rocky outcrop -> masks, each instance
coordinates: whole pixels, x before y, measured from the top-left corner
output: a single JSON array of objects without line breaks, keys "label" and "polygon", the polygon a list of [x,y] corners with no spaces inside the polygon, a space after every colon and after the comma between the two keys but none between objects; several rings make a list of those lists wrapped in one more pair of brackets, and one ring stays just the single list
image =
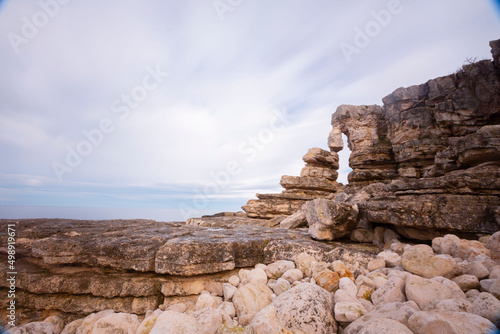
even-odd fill
[{"label": "rocky outcrop", "polygon": [[340,131],[347,136],[349,147],[352,151],[349,164],[353,169],[349,176],[348,194],[367,193],[366,199],[359,204],[361,216],[370,223],[395,225],[403,236],[406,228],[426,229],[457,232],[490,233],[497,231],[500,225],[500,85],[498,70],[491,61],[486,60],[464,66],[462,70],[452,75],[431,80],[422,85],[399,89],[383,99],[384,106],[340,106],[331,118],[337,137]]},{"label": "rocky outcrop", "polygon": [[[284,176],[281,184],[287,189],[282,194],[258,195],[259,200],[253,200],[243,207],[251,217],[271,218],[277,215],[289,215],[301,209],[304,202],[322,197],[335,198],[337,202],[357,204],[359,208],[359,219],[363,226],[353,237],[354,241],[370,239],[371,235],[367,226],[391,226],[403,237],[424,240],[430,240],[435,237],[449,232],[461,234],[493,233],[500,228],[500,92],[499,41],[490,42],[494,61],[484,60],[467,64],[454,74],[430,80],[424,84],[398,89],[383,99],[383,105],[340,106],[332,116],[332,130],[327,140],[331,153],[313,148],[303,159],[307,164],[299,178]],[[348,176],[349,183],[346,187],[331,186],[337,175],[329,170],[338,168],[337,154],[343,147],[342,134],[346,135],[348,147],[352,151],[348,162],[352,170]]]},{"label": "rocky outcrop", "polygon": [[339,161],[338,154],[334,151],[330,152],[317,148],[311,148],[308,153],[302,157],[306,165],[302,170],[300,176],[282,176],[280,184],[285,190],[279,194],[257,194],[257,200],[250,200],[242,207],[250,218],[264,218],[268,219],[283,215],[290,215],[299,210],[303,204],[310,200],[321,197],[325,197],[337,191],[341,186],[336,180],[338,175]]},{"label": "rocky outcrop", "polygon": [[[251,268],[231,272],[221,290],[212,285],[206,284],[203,290],[192,291],[191,305],[186,299],[149,309],[144,315],[107,309],[73,321],[52,315],[42,320],[11,329],[12,334],[30,333],[128,333],[133,334],[162,333],[183,334],[187,333],[210,334],[244,333],[249,334],[304,333],[342,333],[346,334],[395,333],[489,333],[497,330],[500,323],[500,302],[498,293],[500,289],[500,264],[491,257],[489,241],[500,238],[500,231],[478,243],[451,235],[432,240],[433,248],[426,245],[405,245],[397,256],[402,257],[404,261],[409,257],[419,259],[421,267],[436,265],[434,258],[451,258],[453,268],[443,277],[439,271],[425,271],[426,278],[407,270],[414,267],[405,265],[401,267],[384,251],[378,254],[377,259],[388,259],[376,268],[371,267],[374,255],[353,260],[343,256],[344,261],[333,259],[323,252],[313,253],[309,250],[296,255],[292,260],[279,260],[267,265],[260,263]],[[470,270],[477,265],[483,266],[482,270]],[[388,245],[391,249],[400,242],[396,241]],[[332,284],[324,284],[327,276]],[[473,288],[481,286],[482,292]],[[468,282],[477,282],[472,287]]]},{"label": "rocky outcrop", "polygon": [[[171,305],[182,302],[194,310],[197,297],[204,290],[221,295],[231,290],[225,285],[238,269],[281,260],[292,260],[300,253],[306,251],[317,256],[321,261],[332,261],[340,257],[350,261],[369,254],[370,249],[333,243],[328,245],[313,240],[305,231],[261,227],[240,222],[249,219],[242,217],[208,217],[209,224],[202,226],[144,220],[85,221],[54,219],[41,219],[12,221],[0,220],[2,224],[15,224],[16,236],[16,302],[17,324],[45,319],[48,315],[57,315],[67,322],[92,313],[110,309],[116,312],[143,315],[160,307],[166,309]],[[0,293],[6,297],[9,286],[7,279],[7,244],[0,243]],[[5,320],[8,299],[4,297],[0,317]],[[0,240],[7,240],[7,229],[1,229]],[[50,326],[45,323],[37,326]],[[0,325],[6,324],[1,320]]]}]

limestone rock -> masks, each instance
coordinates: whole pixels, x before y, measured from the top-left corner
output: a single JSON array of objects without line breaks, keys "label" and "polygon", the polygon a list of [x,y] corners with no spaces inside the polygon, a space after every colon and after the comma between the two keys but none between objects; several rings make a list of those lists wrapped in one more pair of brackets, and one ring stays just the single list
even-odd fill
[{"label": "limestone rock", "polygon": [[92,334],[112,334],[116,333],[131,334],[135,334],[136,330],[140,323],[139,322],[137,315],[135,315],[124,313],[114,313],[103,317],[96,321],[92,329]]},{"label": "limestone rock", "polygon": [[195,318],[189,315],[182,313],[171,311],[165,311],[158,317],[150,333],[151,334],[197,334],[198,332],[197,323]]},{"label": "limestone rock", "polygon": [[333,240],[349,234],[356,226],[358,217],[358,208],[356,204],[338,203],[334,201],[323,199],[316,199],[306,203],[303,208],[306,212],[306,216],[309,227],[309,232],[313,238],[321,240]]},{"label": "limestone rock", "polygon": [[55,331],[54,326],[52,323],[44,322],[32,322],[12,329],[11,328],[9,333],[14,334],[39,334],[55,334]]},{"label": "limestone rock", "polygon": [[282,228],[286,228],[291,229],[300,227],[305,226],[307,226],[307,221],[305,211],[301,210],[299,210],[290,216],[286,218],[280,222],[280,227]]},{"label": "limestone rock", "polygon": [[[82,324],[84,320],[83,318],[79,318],[81,319],[77,319],[67,324],[66,325],[61,332],[61,334],[76,334],[78,329]],[[137,333],[140,334],[144,334],[142,333]]]},{"label": "limestone rock", "polygon": [[291,288],[291,286],[290,282],[282,278],[280,278],[274,283],[269,283],[268,286],[273,290],[277,297],[278,296]]},{"label": "limestone rock", "polygon": [[402,264],[405,269],[406,270],[414,274],[427,278],[431,278],[437,276],[446,276],[454,269],[455,265],[454,261],[443,256],[435,256],[431,247],[424,245],[416,245],[407,249],[402,256]]},{"label": "limestone rock", "polygon": [[319,286],[330,292],[334,292],[338,289],[340,280],[341,279],[338,273],[332,271],[328,269],[325,269],[325,270],[318,272],[313,275],[313,278],[318,286]]},{"label": "limestone rock", "polygon": [[[497,298],[500,299],[500,279],[493,280],[491,285],[487,291],[489,292]],[[481,283],[485,281],[487,280],[482,280]]]},{"label": "limestone rock", "polygon": [[233,301],[239,320],[240,325],[247,326],[259,311],[271,303],[271,296],[273,292],[270,288],[262,284],[254,284],[250,283],[243,286],[236,291],[233,297]]},{"label": "limestone rock", "polygon": [[486,292],[482,292],[475,298],[472,304],[473,309],[471,313],[474,313],[489,320],[494,323],[497,327],[500,326],[500,301],[491,294]]},{"label": "limestone rock", "polygon": [[295,269],[295,264],[291,261],[284,260],[280,260],[275,262],[268,265],[265,271],[267,275],[267,277],[273,279],[277,279],[281,277],[286,271],[291,269]]},{"label": "limestone rock", "polygon": [[401,265],[401,260],[402,262],[401,256],[400,256],[396,253],[392,251],[383,251],[377,255],[377,259],[379,259],[383,260],[388,267],[397,267]]},{"label": "limestone rock", "polygon": [[476,289],[479,288],[479,281],[477,277],[473,275],[469,275],[465,274],[454,278],[452,280],[465,292],[472,289]]},{"label": "limestone rock", "polygon": [[229,316],[220,310],[215,309],[206,308],[195,312],[191,315],[196,319],[198,331],[199,334],[215,334],[220,326],[224,323],[228,324],[233,322],[232,321]]},{"label": "limestone rock", "polygon": [[368,312],[366,310],[362,305],[358,303],[346,302],[339,302],[335,304],[334,311],[335,315],[335,319],[340,322],[351,322],[359,318]]},{"label": "limestone rock", "polygon": [[386,264],[385,260],[381,258],[377,258],[370,261],[367,266],[368,271],[374,271],[383,268],[385,268]]},{"label": "limestone rock", "polygon": [[434,280],[427,279],[414,275],[410,275],[407,279],[405,287],[406,295],[408,299],[416,302],[420,309],[422,309],[434,300],[439,300],[450,299],[452,296],[452,291],[442,284]]},{"label": "limestone rock", "polygon": [[496,232],[495,232],[487,242],[485,246],[486,246],[486,248],[490,250],[492,258],[496,259],[500,259],[500,231]]},{"label": "limestone rock", "polygon": [[407,302],[403,303],[399,302],[393,302],[377,306],[374,310],[361,317],[350,324],[344,330],[343,334],[354,334],[359,333],[372,321],[378,319],[389,319],[401,324],[404,326],[408,326],[408,319],[414,314],[420,311],[414,302]]},{"label": "limestone rock", "polygon": [[445,299],[440,301],[435,300],[427,305],[423,310],[444,310],[458,312],[462,312],[473,313],[473,304],[466,299]]},{"label": "limestone rock", "polygon": [[82,323],[78,329],[77,334],[91,334],[94,324],[100,319],[106,316],[111,315],[115,313],[113,310],[105,310],[95,313],[91,314],[84,319]]},{"label": "limestone rock", "polygon": [[155,323],[162,311],[158,309],[149,314],[145,316],[145,317],[138,327],[137,326],[136,334],[149,334],[155,324]]},{"label": "limestone rock", "polygon": [[291,330],[298,330],[307,333],[335,333],[337,330],[337,325],[333,315],[334,307],[332,296],[329,292],[313,284],[307,283],[303,283],[283,293],[274,300],[272,305],[275,306],[277,317],[282,326]]},{"label": "limestone rock", "polygon": [[405,302],[406,300],[404,293],[403,293],[405,285],[404,281],[400,278],[396,277],[390,277],[387,281],[383,286],[375,291],[372,295],[372,301],[375,306],[388,303],[395,302]]},{"label": "limestone rock", "polygon": [[292,284],[297,281],[301,280],[303,278],[303,274],[301,270],[297,269],[288,269],[281,277],[281,278],[288,281]]},{"label": "limestone rock", "polygon": [[414,334],[409,328],[394,320],[381,318],[380,319],[376,319],[368,322],[362,330],[357,333],[360,334],[378,334],[382,333],[387,334]]},{"label": "limestone rock", "polygon": [[488,320],[478,315],[462,312],[440,311],[420,311],[411,316],[408,322],[408,327],[416,334],[427,334],[431,333],[454,334],[464,333],[473,334],[480,334],[487,333],[497,328]]}]

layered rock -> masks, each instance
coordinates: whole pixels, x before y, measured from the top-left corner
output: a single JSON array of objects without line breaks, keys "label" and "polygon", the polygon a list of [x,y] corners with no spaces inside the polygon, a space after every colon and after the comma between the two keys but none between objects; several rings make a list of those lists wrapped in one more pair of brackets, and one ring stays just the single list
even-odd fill
[{"label": "layered rock", "polygon": [[[328,142],[338,142],[342,132],[348,137],[348,145],[352,152],[349,161],[352,171],[348,176],[349,186],[344,190],[354,198],[364,193],[362,202],[354,201],[359,205],[361,218],[369,223],[395,225],[398,232],[408,237],[417,236],[420,232],[413,230],[464,233],[493,233],[500,228],[500,81],[498,64],[486,60],[465,66],[455,74],[431,80],[421,85],[398,89],[383,99],[384,106],[340,106],[332,117],[333,130]],[[435,235],[422,233],[419,237],[430,240]],[[497,46],[492,52],[498,57],[498,41],[491,43]]]},{"label": "layered rock", "polygon": [[[107,309],[73,321],[54,316],[10,330],[13,334],[30,333],[128,333],[132,334],[161,333],[183,334],[188,333],[211,334],[237,333],[256,334],[294,333],[343,333],[347,334],[364,333],[451,333],[485,333],[496,332],[500,323],[500,292],[499,264],[491,256],[491,249],[495,248],[489,241],[499,239],[500,231],[477,242],[461,239],[453,234],[433,239],[433,248],[423,244],[403,247],[404,251],[396,255],[403,258],[403,267],[398,266],[398,261],[393,261],[389,250],[379,253],[376,260],[372,256],[353,260],[343,255],[343,261],[334,260],[325,253],[312,253],[310,248],[294,257],[294,261],[279,260],[267,265],[260,263],[251,268],[233,271],[221,290],[205,283],[205,289],[194,292],[192,305],[184,300],[155,309],[149,309],[144,316]],[[453,269],[444,274],[438,270],[435,258],[451,258]],[[370,264],[381,259],[388,260],[375,268]],[[424,278],[413,269],[424,268],[435,268],[423,271]],[[470,270],[477,265],[483,266],[483,270]],[[476,286],[481,286],[483,292],[477,291]],[[397,242],[387,245],[392,249]]]},{"label": "layered rock", "polygon": [[255,218],[264,218],[268,219],[283,215],[290,215],[299,210],[305,202],[321,197],[325,197],[337,191],[341,185],[335,181],[338,175],[339,161],[338,154],[334,151],[330,152],[317,148],[312,148],[302,157],[306,165],[302,170],[300,176],[282,176],[280,184],[285,189],[282,193],[276,194],[257,194],[257,200],[249,200],[246,205],[242,207],[247,213],[248,217]]},{"label": "layered rock", "polygon": [[[41,219],[12,221],[0,220],[2,224],[14,224],[16,232],[16,300],[17,324],[44,319],[48,316],[57,315],[67,322],[91,313],[105,310],[142,315],[159,307],[165,309],[181,301],[190,309],[195,309],[197,297],[204,290],[221,295],[231,292],[224,286],[237,269],[283,260],[292,260],[300,253],[306,250],[324,261],[332,261],[337,258],[356,259],[364,256],[366,249],[331,243],[327,245],[315,241],[304,231],[268,228],[231,221],[219,216],[219,225],[214,217],[207,226],[201,226],[142,220],[86,221],[55,219]],[[7,246],[4,241],[0,246],[0,294],[7,296],[9,285],[7,274]],[[8,300],[4,298],[0,318],[5,320]],[[7,229],[1,229],[0,240],[7,240]],[[0,325],[7,324],[1,320]],[[43,324],[35,326],[50,326]]]}]

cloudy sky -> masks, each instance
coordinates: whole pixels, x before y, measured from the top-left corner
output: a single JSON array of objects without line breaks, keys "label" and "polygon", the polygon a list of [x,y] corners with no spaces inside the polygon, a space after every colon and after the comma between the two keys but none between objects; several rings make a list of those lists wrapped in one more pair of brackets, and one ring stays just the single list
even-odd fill
[{"label": "cloudy sky", "polygon": [[[422,83],[432,78],[453,73],[470,57],[491,58],[488,41],[500,38],[499,12],[494,1],[478,0],[387,0],[383,1],[301,0],[190,0],[142,1],[52,0],[28,1],[2,0],[0,4],[0,218],[53,217],[92,219],[123,218],[150,218],[160,220],[177,220],[222,211],[236,211],[258,192],[280,192],[280,175],[298,175],[303,165],[301,158],[311,147],[327,148],[326,139],[331,128],[330,117],[339,104],[381,104],[381,99],[397,88]],[[339,181],[346,182],[349,152],[343,150]]]}]

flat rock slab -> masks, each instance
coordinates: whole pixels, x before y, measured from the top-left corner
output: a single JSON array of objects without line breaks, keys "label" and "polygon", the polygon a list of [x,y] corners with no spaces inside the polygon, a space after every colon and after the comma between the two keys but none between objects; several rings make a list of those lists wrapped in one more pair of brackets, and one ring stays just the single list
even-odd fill
[{"label": "flat rock slab", "polygon": [[[306,247],[318,250],[325,254],[334,251],[340,244],[330,244],[314,241],[310,238],[306,231],[281,229],[236,224],[207,227],[168,222],[158,222],[151,220],[118,220],[92,221],[53,219],[25,219],[16,221],[17,251],[21,256],[41,258],[46,265],[65,265],[99,267],[185,276],[215,273],[282,259],[291,260]],[[7,240],[6,235],[7,229],[0,229],[0,240]],[[353,247],[353,252],[367,253],[376,249],[366,249],[361,251]],[[13,223],[8,220],[0,220],[1,224]],[[342,245],[343,254],[350,245]],[[6,245],[0,244],[0,251]]]}]

